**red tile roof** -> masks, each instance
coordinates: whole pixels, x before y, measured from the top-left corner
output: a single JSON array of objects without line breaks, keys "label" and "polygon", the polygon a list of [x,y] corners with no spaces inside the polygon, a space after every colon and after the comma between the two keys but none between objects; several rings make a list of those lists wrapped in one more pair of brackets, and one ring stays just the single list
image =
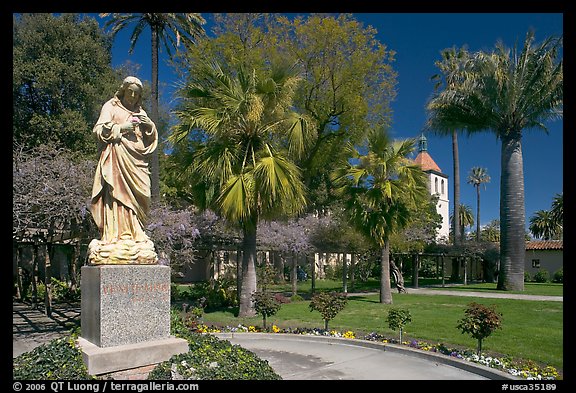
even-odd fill
[{"label": "red tile roof", "polygon": [[561,240],[549,240],[547,241],[530,241],[526,242],[526,250],[563,250],[563,241]]},{"label": "red tile roof", "polygon": [[429,170],[433,170],[441,173],[442,171],[432,158],[428,153],[427,151],[421,151],[416,157],[414,161],[415,163],[419,164],[424,171]]}]

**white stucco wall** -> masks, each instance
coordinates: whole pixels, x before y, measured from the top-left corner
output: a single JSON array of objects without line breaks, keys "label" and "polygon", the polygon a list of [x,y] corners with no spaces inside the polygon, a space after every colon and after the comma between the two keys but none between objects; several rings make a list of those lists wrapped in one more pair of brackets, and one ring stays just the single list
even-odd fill
[{"label": "white stucco wall", "polygon": [[558,270],[563,267],[563,250],[526,250],[525,257],[525,272],[528,272],[532,277],[539,269],[532,267],[532,261],[539,258],[540,264],[540,269],[544,269],[548,271],[550,279],[552,281],[554,273]]}]

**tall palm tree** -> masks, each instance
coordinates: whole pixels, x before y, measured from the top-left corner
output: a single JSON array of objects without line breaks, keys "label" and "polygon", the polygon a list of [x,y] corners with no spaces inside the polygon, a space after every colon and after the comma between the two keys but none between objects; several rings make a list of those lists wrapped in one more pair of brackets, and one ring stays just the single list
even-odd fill
[{"label": "tall palm tree", "polygon": [[477,167],[473,167],[470,172],[467,179],[468,183],[473,185],[476,189],[477,197],[477,201],[476,230],[476,241],[479,242],[480,240],[480,185],[490,182],[490,177],[487,172],[486,168]]},{"label": "tall palm tree", "polygon": [[390,237],[406,226],[412,220],[411,213],[414,206],[420,206],[431,198],[427,190],[427,178],[421,167],[408,158],[415,149],[416,139],[410,139],[399,141],[392,141],[384,130],[369,132],[366,154],[360,154],[357,149],[349,147],[351,153],[354,158],[352,162],[347,162],[332,174],[333,181],[339,186],[338,190],[343,197],[346,210],[352,224],[370,240],[380,248],[381,263],[380,303],[392,304],[390,281]]},{"label": "tall palm tree", "polygon": [[[205,36],[205,32],[202,26],[207,21],[198,13],[101,13],[100,17],[104,18],[110,16],[110,20],[105,21],[104,28],[111,27],[112,37],[115,37],[117,33],[135,23],[130,40],[129,54],[132,54],[135,46],[142,32],[149,26],[151,33],[151,47],[152,79],[151,92],[152,98],[150,115],[153,121],[158,125],[159,115],[158,65],[160,43],[166,49],[168,56],[172,58],[171,48],[178,48],[181,41],[184,45],[191,45],[199,38]],[[152,155],[150,164],[151,174],[151,198],[153,202],[157,202],[160,196],[159,163],[159,149],[156,149]]]},{"label": "tall palm tree", "polygon": [[501,142],[500,220],[501,230],[500,255],[500,271],[497,288],[504,290],[524,290],[525,226],[524,182],[522,152],[522,134],[525,129],[538,128],[546,131],[545,122],[563,117],[563,62],[561,58],[562,37],[549,37],[539,44],[534,44],[534,34],[529,30],[521,50],[514,46],[512,50],[506,48],[502,42],[498,42],[493,53],[476,52],[469,62],[470,76],[454,89],[437,93],[428,106],[431,116],[429,120],[432,127],[436,125],[462,127],[471,132],[490,130],[495,133]]},{"label": "tall palm tree", "polygon": [[204,195],[198,199],[199,208],[209,208],[223,216],[232,224],[237,224],[243,230],[243,251],[240,292],[239,317],[256,315],[252,295],[257,290],[256,269],[256,249],[257,227],[260,219],[300,213],[306,205],[305,190],[300,170],[294,163],[295,158],[302,155],[305,148],[306,132],[311,129],[303,118],[290,111],[292,101],[299,78],[294,72],[294,68],[272,64],[271,69],[261,73],[241,66],[226,70],[216,62],[204,62],[190,72],[190,79],[179,92],[182,102],[175,113],[180,120],[169,139],[175,143],[196,138],[200,141],[190,153],[188,166],[181,169],[182,173],[193,186]]},{"label": "tall palm tree", "polygon": [[[464,63],[469,59],[469,54],[465,46],[458,49],[454,47],[445,49],[441,51],[442,60],[435,62],[436,67],[440,69],[441,73],[433,75],[431,79],[436,82],[434,88],[437,92],[443,85],[445,89],[453,89],[464,77]],[[446,128],[438,127],[434,131],[443,135],[450,134],[452,139],[453,163],[453,173],[454,177],[453,184],[454,206],[454,244],[457,246],[462,238],[457,237],[462,234],[459,210],[460,204],[460,185],[459,154],[457,132],[457,127],[450,127]]]}]

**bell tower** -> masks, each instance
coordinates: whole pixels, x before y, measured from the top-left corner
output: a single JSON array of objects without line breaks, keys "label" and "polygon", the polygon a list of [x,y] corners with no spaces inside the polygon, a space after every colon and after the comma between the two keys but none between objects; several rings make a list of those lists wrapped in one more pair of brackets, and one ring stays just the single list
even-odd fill
[{"label": "bell tower", "polygon": [[438,232],[437,241],[442,242],[447,242],[449,238],[450,224],[449,217],[448,180],[448,176],[444,174],[432,158],[428,152],[427,139],[423,133],[418,140],[418,154],[414,161],[421,166],[422,170],[427,174],[429,191],[431,195],[438,195],[438,199],[436,207],[437,213],[442,216],[442,225]]}]

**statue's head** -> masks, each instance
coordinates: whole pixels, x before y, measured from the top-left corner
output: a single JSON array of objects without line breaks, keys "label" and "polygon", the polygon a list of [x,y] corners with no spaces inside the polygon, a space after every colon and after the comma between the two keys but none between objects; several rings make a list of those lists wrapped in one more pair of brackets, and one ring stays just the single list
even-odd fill
[{"label": "statue's head", "polygon": [[130,107],[129,109],[134,110],[139,110],[142,104],[142,99],[143,85],[141,81],[137,78],[133,76],[127,76],[123,81],[119,89],[115,95],[125,106]]}]

